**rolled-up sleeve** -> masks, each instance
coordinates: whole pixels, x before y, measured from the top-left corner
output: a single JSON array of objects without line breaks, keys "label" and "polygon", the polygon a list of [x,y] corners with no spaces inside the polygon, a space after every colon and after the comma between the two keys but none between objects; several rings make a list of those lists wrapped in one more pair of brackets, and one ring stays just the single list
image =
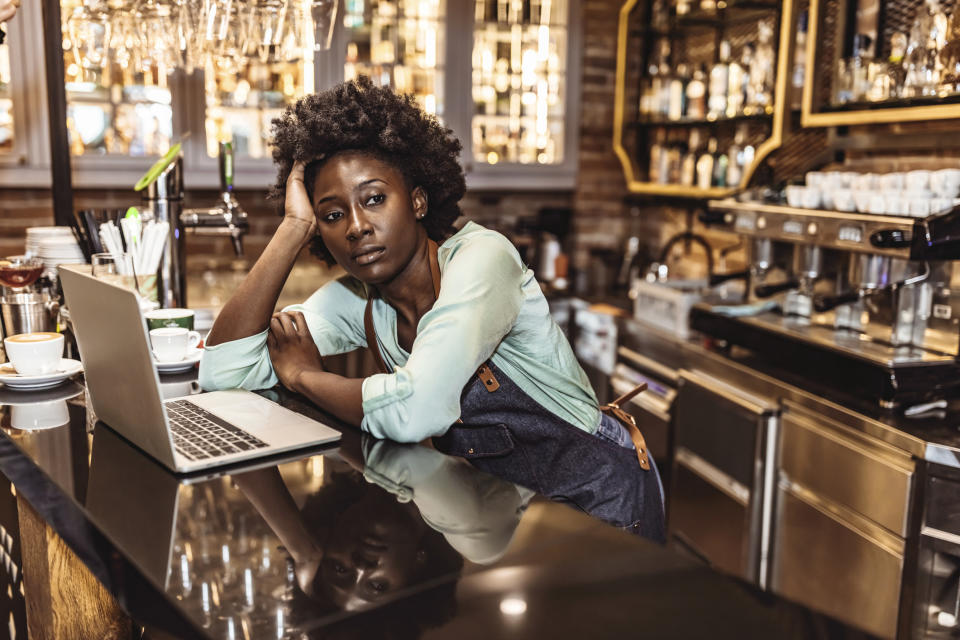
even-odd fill
[{"label": "rolled-up sleeve", "polygon": [[490,232],[456,248],[443,269],[440,294],[432,309],[421,318],[410,356],[406,364],[390,374],[376,374],[365,379],[362,388],[364,418],[361,427],[376,437],[402,442],[417,442],[429,437],[441,435],[460,417],[460,398],[462,390],[481,363],[488,359],[516,321],[523,301],[522,287],[525,268],[513,245],[503,236]]},{"label": "rolled-up sleeve", "polygon": [[[361,285],[347,277],[326,283],[303,303],[286,307],[284,311],[299,311],[303,313],[308,327],[321,355],[325,356],[343,353],[366,345],[362,327],[362,316],[366,298]],[[267,345],[268,330],[258,334],[205,348],[200,362],[199,383],[204,390],[214,390],[239,388],[253,390],[273,387],[278,380],[273,370]]]}]

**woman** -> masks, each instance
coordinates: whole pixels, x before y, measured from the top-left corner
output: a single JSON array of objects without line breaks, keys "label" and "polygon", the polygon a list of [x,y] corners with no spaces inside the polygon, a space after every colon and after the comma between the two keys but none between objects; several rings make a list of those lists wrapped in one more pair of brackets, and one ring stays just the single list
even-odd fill
[{"label": "woman", "polygon": [[[260,258],[219,316],[208,337],[199,375],[203,388],[267,388],[279,382],[311,399],[323,409],[379,438],[405,442],[432,440],[443,451],[471,459],[475,465],[519,484],[572,503],[618,525],[654,538],[663,538],[662,496],[656,470],[649,470],[642,438],[602,411],[566,339],[552,319],[538,283],[507,238],[468,221],[458,232],[453,226],[465,188],[457,139],[411,100],[361,78],[299,101],[274,123],[275,159],[280,169],[273,195],[284,200],[283,221]],[[347,275],[323,286],[304,303],[273,314],[281,288],[301,248],[309,244],[314,255],[343,268]],[[363,379],[348,379],[325,371],[320,357],[370,346],[383,372]],[[616,499],[597,499],[603,485],[624,489]],[[541,483],[543,473],[558,475]]]}]

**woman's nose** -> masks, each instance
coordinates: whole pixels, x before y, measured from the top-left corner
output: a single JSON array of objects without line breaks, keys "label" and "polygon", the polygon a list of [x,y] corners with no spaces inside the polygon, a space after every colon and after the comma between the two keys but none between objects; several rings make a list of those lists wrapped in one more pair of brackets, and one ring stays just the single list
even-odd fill
[{"label": "woman's nose", "polygon": [[372,227],[370,221],[362,210],[358,207],[352,207],[349,213],[349,223],[347,232],[349,240],[355,240],[360,238],[365,235],[372,233]]}]

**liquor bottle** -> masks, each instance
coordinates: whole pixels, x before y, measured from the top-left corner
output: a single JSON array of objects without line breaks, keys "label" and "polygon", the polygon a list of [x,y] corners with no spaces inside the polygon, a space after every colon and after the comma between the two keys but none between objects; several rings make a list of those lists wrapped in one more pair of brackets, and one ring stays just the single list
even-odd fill
[{"label": "liquor bottle", "polygon": [[758,22],[758,42],[751,65],[749,82],[750,86],[749,93],[752,100],[747,102],[753,111],[771,113],[773,104],[773,94],[775,83],[775,53],[773,45],[773,24],[767,20]]},{"label": "liquor bottle", "polygon": [[677,64],[677,71],[675,76],[669,80],[668,97],[668,110],[667,115],[668,119],[674,121],[679,120],[684,117],[686,110],[686,85],[689,81],[688,66],[684,63]]},{"label": "liquor bottle", "polygon": [[797,24],[796,46],[794,52],[794,58],[791,79],[790,103],[791,107],[795,109],[800,107],[805,76],[806,44],[808,25],[808,12],[804,11],[799,14]]},{"label": "liquor bottle", "polygon": [[700,151],[700,131],[694,128],[690,133],[686,152],[683,156],[681,163],[680,184],[684,186],[692,186],[696,183],[697,171],[696,167],[698,155]]},{"label": "liquor bottle", "polygon": [[728,163],[726,179],[726,185],[733,187],[738,186],[742,180],[744,171],[752,163],[755,152],[754,146],[746,144],[746,129],[745,125],[741,125],[736,132],[733,143],[730,147],[727,154],[728,158]]},{"label": "liquor bottle", "polygon": [[939,81],[939,90],[941,95],[956,93],[960,88],[960,10],[955,10],[951,16],[945,38],[946,42],[939,54],[941,73]]},{"label": "liquor bottle", "polygon": [[661,174],[662,156],[664,152],[665,133],[663,129],[658,129],[654,141],[650,148],[650,156],[648,168],[648,179],[650,183],[661,183]]},{"label": "liquor bottle", "polygon": [[901,97],[905,80],[905,75],[904,60],[908,44],[908,39],[906,34],[901,32],[895,32],[891,37],[890,53],[886,72],[889,77],[889,84],[890,88],[889,97],[894,98]]},{"label": "liquor bottle", "polygon": [[705,64],[701,64],[694,71],[693,75],[686,88],[686,116],[690,119],[697,120],[701,120],[705,119],[707,112],[707,87],[706,83],[707,73]]},{"label": "liquor bottle", "polygon": [[710,70],[709,82],[708,115],[709,119],[715,119],[724,115],[726,111],[730,54],[730,43],[724,39],[720,44],[719,59]]},{"label": "liquor bottle", "polygon": [[858,34],[854,36],[854,55],[850,63],[849,71],[852,82],[853,101],[857,101],[864,100],[868,95],[870,88],[869,67],[871,60],[869,54],[869,50],[872,43],[872,38],[866,34]]},{"label": "liquor bottle", "polygon": [[749,82],[749,73],[753,56],[754,43],[747,43],[743,48],[740,61],[730,62],[728,73],[728,91],[726,111],[726,116],[732,118],[744,111],[747,89]]},{"label": "liquor bottle", "polygon": [[655,108],[654,113],[658,118],[667,118],[669,111],[671,72],[669,63],[670,57],[670,42],[667,38],[660,39],[660,49],[658,57],[658,67],[656,75],[656,88],[654,92]]},{"label": "liquor bottle", "polygon": [[727,172],[729,164],[729,159],[726,153],[721,151],[715,151],[712,184],[717,187],[727,187]]},{"label": "liquor bottle", "polygon": [[703,189],[707,189],[711,187],[713,181],[715,156],[717,149],[717,140],[710,137],[706,150],[702,153],[697,161],[696,168],[696,180],[698,188]]}]

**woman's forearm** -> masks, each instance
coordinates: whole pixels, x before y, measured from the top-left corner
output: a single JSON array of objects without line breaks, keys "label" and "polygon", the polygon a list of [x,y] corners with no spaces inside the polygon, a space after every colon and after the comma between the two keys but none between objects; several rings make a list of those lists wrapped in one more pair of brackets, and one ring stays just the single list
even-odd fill
[{"label": "woman's forearm", "polygon": [[310,400],[329,413],[350,424],[359,427],[363,418],[362,397],[362,387],[363,379],[348,378],[323,371],[315,370],[301,372],[292,386],[293,390],[307,396]]},{"label": "woman's forearm", "polygon": [[284,219],[262,254],[236,291],[220,312],[206,340],[208,346],[248,337],[264,331],[268,326],[281,291],[300,251],[308,239],[309,225],[296,220]]}]

